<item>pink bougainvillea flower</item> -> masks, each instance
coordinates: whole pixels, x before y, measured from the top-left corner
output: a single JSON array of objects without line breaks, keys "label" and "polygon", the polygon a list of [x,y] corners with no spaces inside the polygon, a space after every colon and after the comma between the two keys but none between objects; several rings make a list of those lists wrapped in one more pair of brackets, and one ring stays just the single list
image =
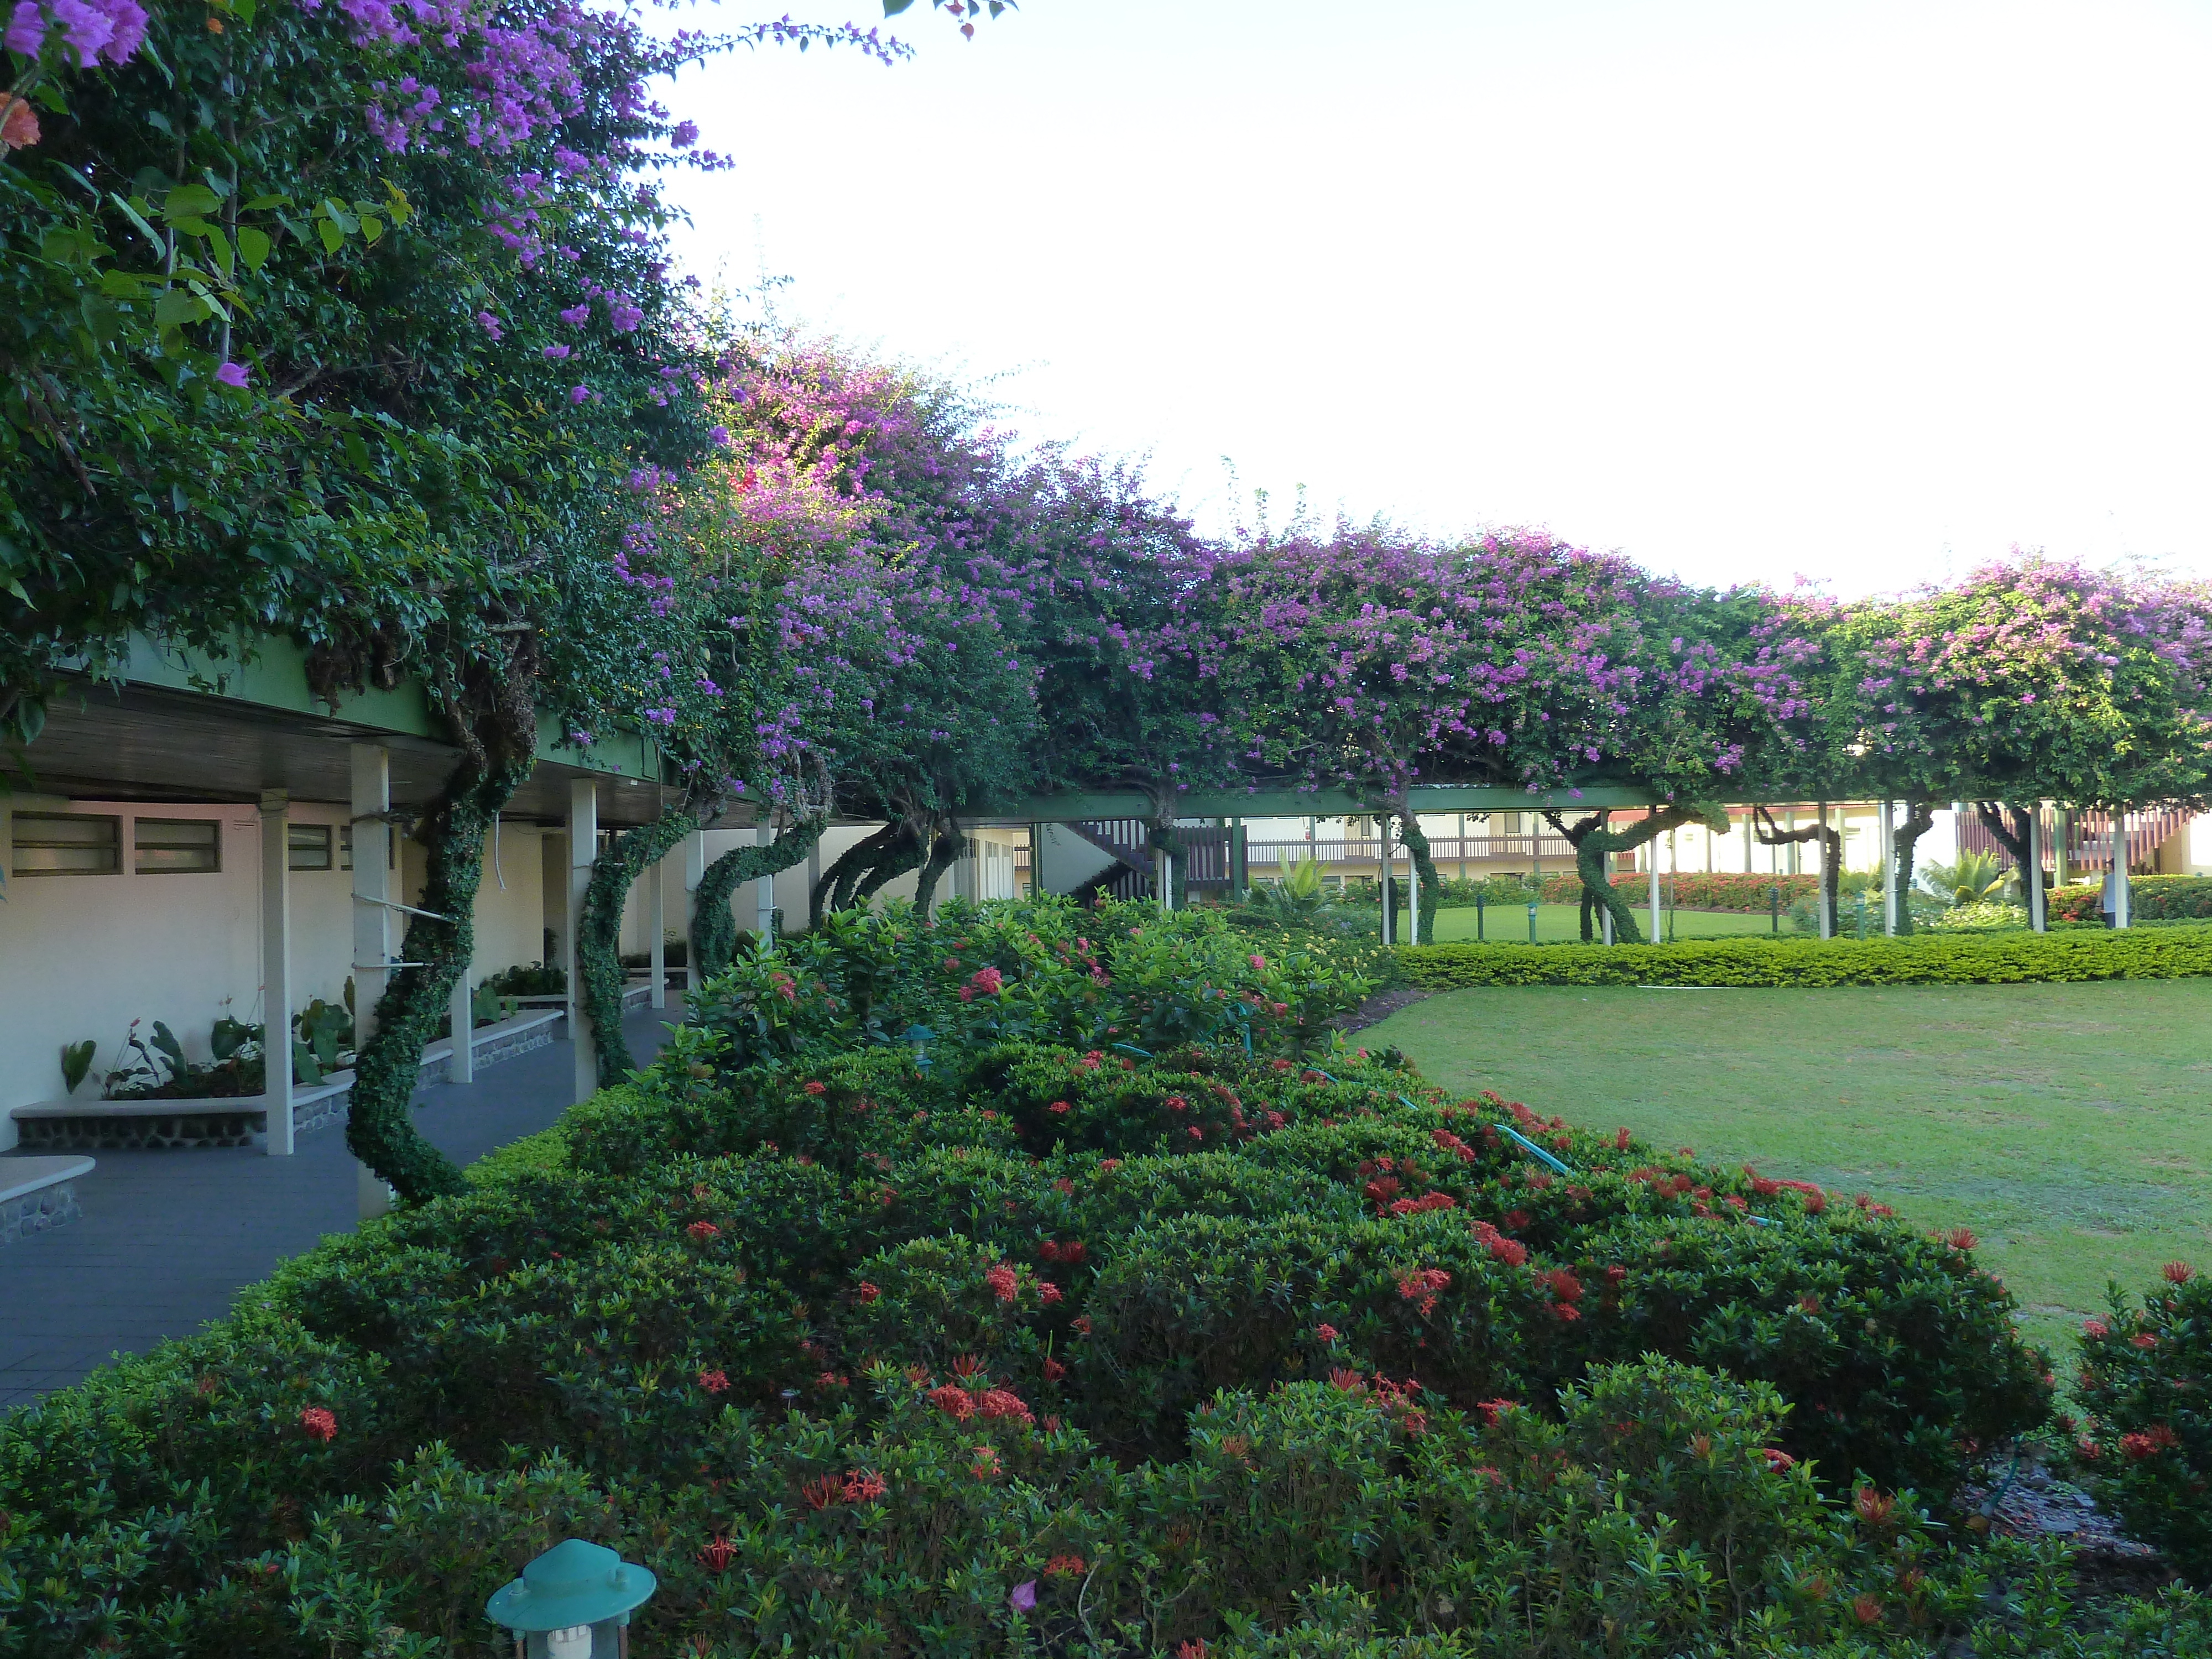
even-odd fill
[{"label": "pink bougainvillea flower", "polygon": [[214,379],[220,384],[236,389],[246,389],[248,385],[248,372],[245,365],[235,362],[225,362],[214,371]]},{"label": "pink bougainvillea flower", "polygon": [[572,387],[568,395],[568,400],[572,404],[579,405],[587,401],[592,395],[587,386],[580,384]]},{"label": "pink bougainvillea flower", "polygon": [[566,344],[554,343],[542,347],[542,354],[546,360],[555,362],[565,360],[571,356],[571,348]]},{"label": "pink bougainvillea flower", "polygon": [[732,443],[732,438],[729,430],[726,426],[718,425],[711,428],[708,435],[710,443],[718,447],[727,447]]},{"label": "pink bougainvillea flower", "polygon": [[1032,1579],[1014,1587],[1009,1595],[1008,1601],[1012,1609],[1021,1613],[1033,1611],[1036,1604],[1037,1580]]},{"label": "pink bougainvillea flower", "polygon": [[558,314],[563,322],[571,325],[580,325],[587,321],[591,313],[590,304],[586,301],[561,311]]},{"label": "pink bougainvillea flower", "polygon": [[503,328],[496,317],[487,311],[478,311],[474,319],[491,340],[497,342],[503,338]]},{"label": "pink bougainvillea flower", "polygon": [[35,144],[40,140],[41,133],[35,111],[28,102],[21,99],[12,99],[6,104],[4,115],[0,115],[0,145],[9,149],[21,149]]}]

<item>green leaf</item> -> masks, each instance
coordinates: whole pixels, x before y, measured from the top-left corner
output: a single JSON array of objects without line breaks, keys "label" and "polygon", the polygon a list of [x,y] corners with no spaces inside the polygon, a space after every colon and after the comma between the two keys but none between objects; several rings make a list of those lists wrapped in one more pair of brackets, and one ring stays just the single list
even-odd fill
[{"label": "green leaf", "polygon": [[127,201],[120,196],[111,193],[110,198],[131,222],[147,239],[157,253],[167,254],[167,242],[142,214],[143,201]]},{"label": "green leaf", "polygon": [[380,240],[384,232],[384,225],[382,221],[372,215],[363,214],[360,219],[361,231],[367,243],[373,245]]},{"label": "green leaf", "polygon": [[110,298],[125,300],[143,299],[145,293],[145,279],[137,274],[109,269],[100,274],[100,291]]},{"label": "green leaf", "polygon": [[215,259],[227,282],[233,276],[234,270],[234,253],[230,241],[219,227],[210,226],[206,234]]},{"label": "green leaf", "polygon": [[265,233],[255,227],[245,226],[239,228],[237,234],[238,254],[250,270],[258,271],[272,248],[270,240]]},{"label": "green leaf", "polygon": [[279,193],[270,193],[257,196],[243,204],[242,210],[247,211],[264,211],[290,204],[291,199],[289,196]]},{"label": "green leaf", "polygon": [[161,210],[163,217],[173,223],[184,218],[201,216],[216,211],[221,204],[221,199],[215,191],[204,185],[194,184],[179,185],[168,192]]},{"label": "green leaf", "polygon": [[889,17],[896,15],[906,10],[912,4],[912,0],[883,0],[884,16]]},{"label": "green leaf", "polygon": [[359,229],[359,221],[355,213],[343,203],[335,198],[325,198],[318,209],[319,215],[336,224],[345,233],[351,234]]},{"label": "green leaf", "polygon": [[343,245],[346,234],[329,218],[320,218],[316,221],[318,233],[326,253],[335,254]]},{"label": "green leaf", "polygon": [[404,192],[386,181],[386,188],[388,198],[386,215],[394,225],[403,227],[409,222],[412,216],[411,203]]},{"label": "green leaf", "polygon": [[158,327],[170,328],[203,320],[210,313],[205,301],[188,291],[173,289],[162,294],[155,303],[155,319]]},{"label": "green leaf", "polygon": [[168,222],[176,229],[186,234],[205,238],[213,231],[214,226],[207,219],[196,216],[177,216],[169,217]]}]

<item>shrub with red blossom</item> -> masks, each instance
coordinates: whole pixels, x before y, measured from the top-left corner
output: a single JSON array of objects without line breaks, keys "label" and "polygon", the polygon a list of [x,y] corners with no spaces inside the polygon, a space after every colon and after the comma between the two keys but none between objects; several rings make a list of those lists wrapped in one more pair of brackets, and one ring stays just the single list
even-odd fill
[{"label": "shrub with red blossom", "polygon": [[2113,1511],[2130,1534],[2159,1547],[2173,1564],[2197,1583],[2212,1580],[2212,1510],[2205,1500],[2212,1490],[2212,1279],[2176,1261],[2163,1267],[2159,1281],[2137,1300],[2112,1286],[2109,1314],[2084,1321],[2078,1341],[2081,1363],[2075,1395],[2081,1407],[2077,1456],[2081,1478],[2101,1505]]}]

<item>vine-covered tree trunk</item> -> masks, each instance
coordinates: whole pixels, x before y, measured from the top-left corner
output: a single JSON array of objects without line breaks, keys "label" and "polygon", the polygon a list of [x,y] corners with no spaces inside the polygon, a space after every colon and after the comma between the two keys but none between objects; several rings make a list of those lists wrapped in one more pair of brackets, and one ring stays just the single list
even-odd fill
[{"label": "vine-covered tree trunk", "polygon": [[577,960],[581,981],[580,1000],[591,1024],[601,1079],[611,1084],[634,1068],[621,1028],[625,975],[619,953],[621,921],[628,896],[639,875],[700,826],[701,814],[694,805],[683,803],[667,809],[652,823],[621,833],[593,862],[580,916]]},{"label": "vine-covered tree trunk", "polygon": [[1438,875],[1431,856],[1430,842],[1416,817],[1410,812],[1400,812],[1401,842],[1406,847],[1417,878],[1419,912],[1413,929],[1416,942],[1434,942],[1434,921],[1440,896]]},{"label": "vine-covered tree trunk", "polygon": [[[1978,801],[1974,804],[1978,819],[2013,859],[2022,904],[2031,904],[2027,886],[2031,868],[2029,842],[2030,810],[2025,808],[2006,807],[2000,802]],[[2040,880],[2041,871],[2034,868],[2033,878]]]},{"label": "vine-covered tree trunk", "polygon": [[1821,884],[1832,930],[1839,914],[1839,878],[1843,854],[1843,836],[1839,829],[1824,829],[1817,823],[1793,831],[1784,831],[1776,825],[1770,812],[1763,805],[1753,808],[1756,836],[1760,844],[1771,846],[1822,842]]},{"label": "vine-covered tree trunk", "polygon": [[1911,933],[1914,927],[1910,904],[1917,840],[1933,827],[1934,801],[1927,798],[1907,796],[1905,817],[1893,826],[1890,865],[1898,933],[1901,935]]},{"label": "vine-covered tree trunk", "polygon": [[[480,662],[462,683],[442,687],[463,756],[422,823],[428,872],[417,914],[410,916],[400,955],[410,965],[393,971],[374,1007],[374,1030],[358,1052],[345,1138],[349,1152],[408,1203],[417,1203],[462,1189],[459,1169],[416,1131],[410,1115],[422,1053],[450,1006],[452,989],[474,955],[473,908],[482,874],[484,839],[492,822],[532,769],[537,718],[527,691],[532,675],[528,644],[520,641],[501,676]],[[452,1034],[458,1042],[470,1040],[465,1030]]]},{"label": "vine-covered tree trunk", "polygon": [[911,818],[901,819],[902,833],[854,888],[852,897],[855,904],[866,904],[886,884],[920,867],[926,855],[922,836]]},{"label": "vine-covered tree trunk", "polygon": [[1616,943],[1644,943],[1632,908],[1613,885],[1605,863],[1609,855],[1644,845],[1671,829],[1705,819],[1703,810],[1690,805],[1669,805],[1632,822],[1628,828],[1617,833],[1606,827],[1611,814],[1600,811],[1570,829],[1552,814],[1546,815],[1574,848],[1584,902],[1583,940],[1590,942],[1589,916],[1595,912],[1611,915]]},{"label": "vine-covered tree trunk", "polygon": [[939,822],[933,845],[921,868],[915,898],[916,911],[926,919],[933,902],[936,887],[945,870],[966,850],[967,838],[953,818],[948,815]]},{"label": "vine-covered tree trunk", "polygon": [[735,957],[738,930],[731,909],[732,895],[744,883],[778,873],[804,860],[818,840],[828,822],[826,816],[795,820],[766,846],[739,847],[724,854],[707,866],[695,891],[689,947],[703,981],[726,972]]},{"label": "vine-covered tree trunk", "polygon": [[848,848],[817,881],[810,895],[810,927],[819,927],[825,910],[842,909],[849,903],[854,886],[891,846],[902,831],[904,820],[894,818]]}]

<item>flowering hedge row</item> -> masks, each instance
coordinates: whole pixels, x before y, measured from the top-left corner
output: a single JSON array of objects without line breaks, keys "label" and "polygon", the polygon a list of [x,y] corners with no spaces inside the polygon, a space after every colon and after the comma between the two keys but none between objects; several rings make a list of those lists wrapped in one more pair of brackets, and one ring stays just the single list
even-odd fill
[{"label": "flowering hedge row", "polygon": [[[2142,921],[2212,919],[2212,878],[2190,876],[2147,877],[2132,877],[2128,884],[2132,919]],[[2050,889],[2047,900],[2051,919],[2095,922],[2101,920],[2103,888],[2101,881]]]},{"label": "flowering hedge row", "polygon": [[1607,947],[1571,945],[1457,944],[1398,948],[1397,958],[1408,982],[1434,990],[1496,985],[1669,985],[1726,987],[1808,987],[1932,983],[2011,983],[2197,976],[2212,974],[2212,928],[2176,927],[2115,932],[1855,939],[1757,939]]},{"label": "flowering hedge row", "polygon": [[[1807,1645],[1864,1634],[1945,1640],[1972,1616],[1986,1568],[1928,1523],[1979,1451],[2041,1418],[2049,1378],[1966,1236],[1923,1237],[1874,1205],[1574,1127],[1492,1097],[1453,1100],[1407,1069],[1313,1042],[1291,965],[1226,946],[1218,922],[1043,908],[955,912],[934,927],[842,916],[814,953],[738,964],[653,1065],[444,1197],[326,1243],[243,1297],[234,1318],[27,1408],[0,1438],[0,1583],[42,1587],[3,1608],[14,1652],[421,1653],[475,1633],[483,1597],[559,1535],[606,1540],[660,1575],[635,1637],[641,1651],[957,1652],[1025,1644],[1106,1654],[1279,1651],[1297,1630],[1428,1636],[1439,1653],[1659,1655],[1737,1639]],[[1164,961],[1205,967],[1250,1019],[1149,1054],[1125,1038],[1220,1018],[1221,996],[1171,996],[1147,975]]]}]

